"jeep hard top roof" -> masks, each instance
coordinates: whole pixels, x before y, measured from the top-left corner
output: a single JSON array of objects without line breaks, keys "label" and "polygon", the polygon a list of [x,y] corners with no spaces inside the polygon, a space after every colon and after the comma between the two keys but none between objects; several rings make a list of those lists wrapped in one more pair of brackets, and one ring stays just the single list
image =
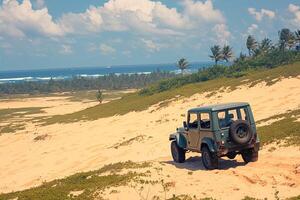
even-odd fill
[{"label": "jeep hard top roof", "polygon": [[235,108],[249,106],[249,103],[243,102],[236,102],[232,103],[218,104],[206,106],[191,109],[187,112],[207,112],[223,110]]}]

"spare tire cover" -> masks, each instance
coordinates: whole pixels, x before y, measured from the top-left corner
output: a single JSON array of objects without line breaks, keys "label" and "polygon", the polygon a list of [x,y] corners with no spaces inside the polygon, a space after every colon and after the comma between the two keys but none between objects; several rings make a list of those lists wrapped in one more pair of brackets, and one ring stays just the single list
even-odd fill
[{"label": "spare tire cover", "polygon": [[231,138],[235,143],[240,144],[247,144],[251,139],[253,135],[253,134],[252,130],[248,121],[244,120],[236,120],[231,123],[230,130],[230,134]]}]

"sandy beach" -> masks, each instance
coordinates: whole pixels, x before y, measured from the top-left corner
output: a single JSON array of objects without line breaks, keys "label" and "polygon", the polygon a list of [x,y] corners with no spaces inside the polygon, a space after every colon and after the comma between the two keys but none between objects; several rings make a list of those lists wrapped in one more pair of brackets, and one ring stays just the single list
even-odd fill
[{"label": "sandy beach", "polygon": [[[204,105],[237,101],[244,101],[250,103],[257,121],[292,110],[299,109],[300,105],[300,77],[283,79],[270,86],[262,82],[253,87],[243,85],[232,91],[225,88],[220,89],[216,94],[207,96],[208,93],[196,94],[188,98],[179,97],[163,108],[155,105],[141,112],[132,112],[122,116],[115,116],[91,121],[41,126],[32,122],[27,122],[25,129],[12,134],[1,134],[0,139],[0,192],[5,193],[25,189],[39,185],[44,182],[67,176],[79,172],[97,169],[106,164],[130,160],[137,162],[146,161],[152,162],[154,166],[159,166],[163,169],[159,174],[152,170],[152,179],[164,179],[170,182],[174,182],[174,186],[167,194],[170,198],[172,194],[188,194],[200,197],[211,197],[219,199],[239,199],[245,196],[273,199],[275,191],[279,191],[279,197],[287,197],[299,195],[300,187],[300,174],[297,170],[300,165],[300,147],[277,147],[273,152],[269,151],[273,144],[263,148],[258,162],[244,165],[240,157],[235,162],[225,159],[221,161],[220,170],[206,171],[201,164],[199,155],[194,153],[188,154],[188,161],[183,164],[174,164],[170,155],[168,135],[181,125],[185,118],[186,111],[190,108]],[[75,112],[97,104],[97,102],[73,102],[64,97],[45,97],[47,98],[12,99],[8,101],[0,101],[0,109],[11,108],[44,107],[44,113],[37,115],[44,116],[50,116]],[[115,188],[118,192],[113,194],[107,193],[109,199],[123,199],[125,194],[127,199],[141,199],[140,195],[129,187]],[[146,194],[150,189],[150,196],[161,192],[160,185],[145,189],[141,194]],[[34,140],[39,135],[46,135],[43,140]],[[187,174],[192,170],[192,175]],[[37,117],[34,115],[25,117]]]}]

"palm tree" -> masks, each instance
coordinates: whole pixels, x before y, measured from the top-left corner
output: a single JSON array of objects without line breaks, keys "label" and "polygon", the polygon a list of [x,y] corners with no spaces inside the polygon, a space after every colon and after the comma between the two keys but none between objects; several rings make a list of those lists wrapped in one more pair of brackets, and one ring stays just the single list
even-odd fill
[{"label": "palm tree", "polygon": [[260,48],[257,48],[252,51],[252,56],[256,57],[257,56],[261,54],[262,52]]},{"label": "palm tree", "polygon": [[299,52],[300,48],[300,29],[296,31],[295,30],[294,36],[295,34],[295,40],[297,44],[296,48]]},{"label": "palm tree", "polygon": [[245,60],[246,60],[247,56],[247,55],[242,52],[240,52],[239,57],[237,57],[234,61],[235,65],[236,64]]},{"label": "palm tree", "polygon": [[227,62],[229,62],[230,59],[233,58],[234,54],[233,56],[233,52],[232,47],[231,47],[228,45],[224,45],[223,50],[222,48],[222,53],[223,59]]},{"label": "palm tree", "polygon": [[273,47],[272,42],[270,39],[266,38],[262,40],[259,46],[259,52],[261,53],[265,53],[269,52],[272,48]]},{"label": "palm tree", "polygon": [[295,34],[295,40],[298,42],[300,42],[300,29],[296,31],[295,30],[294,36]]},{"label": "palm tree", "polygon": [[188,59],[182,58],[177,62],[177,67],[180,69],[182,74],[183,74],[184,70],[188,68],[189,66],[189,64],[187,60]]},{"label": "palm tree", "polygon": [[246,45],[249,53],[249,56],[251,56],[253,51],[257,48],[257,42],[253,36],[249,35],[247,39]]},{"label": "palm tree", "polygon": [[210,48],[210,49],[212,53],[213,54],[208,57],[212,58],[215,62],[215,65],[217,65],[218,61],[222,60],[223,57],[220,46],[219,45],[215,45]]},{"label": "palm tree", "polygon": [[290,31],[290,29],[285,28],[281,30],[280,30],[278,34],[279,34],[279,39],[280,47],[283,51],[287,46],[290,49],[295,43],[295,38],[294,33]]}]

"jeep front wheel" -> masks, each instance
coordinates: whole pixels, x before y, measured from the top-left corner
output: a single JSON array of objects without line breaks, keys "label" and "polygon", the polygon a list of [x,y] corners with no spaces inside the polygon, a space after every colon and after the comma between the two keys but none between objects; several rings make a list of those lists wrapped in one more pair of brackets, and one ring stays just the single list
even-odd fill
[{"label": "jeep front wheel", "polygon": [[171,152],[174,162],[181,163],[183,163],[185,160],[185,150],[181,148],[178,146],[176,141],[172,141],[171,144]]},{"label": "jeep front wheel", "polygon": [[242,157],[244,161],[246,164],[250,162],[256,162],[258,159],[258,151],[256,151],[252,148],[253,149],[247,149],[241,152]]},{"label": "jeep front wheel", "polygon": [[202,146],[201,153],[202,161],[203,165],[206,169],[211,170],[218,168],[218,158],[216,154],[212,152],[210,152],[210,151],[205,145],[203,148]]}]

